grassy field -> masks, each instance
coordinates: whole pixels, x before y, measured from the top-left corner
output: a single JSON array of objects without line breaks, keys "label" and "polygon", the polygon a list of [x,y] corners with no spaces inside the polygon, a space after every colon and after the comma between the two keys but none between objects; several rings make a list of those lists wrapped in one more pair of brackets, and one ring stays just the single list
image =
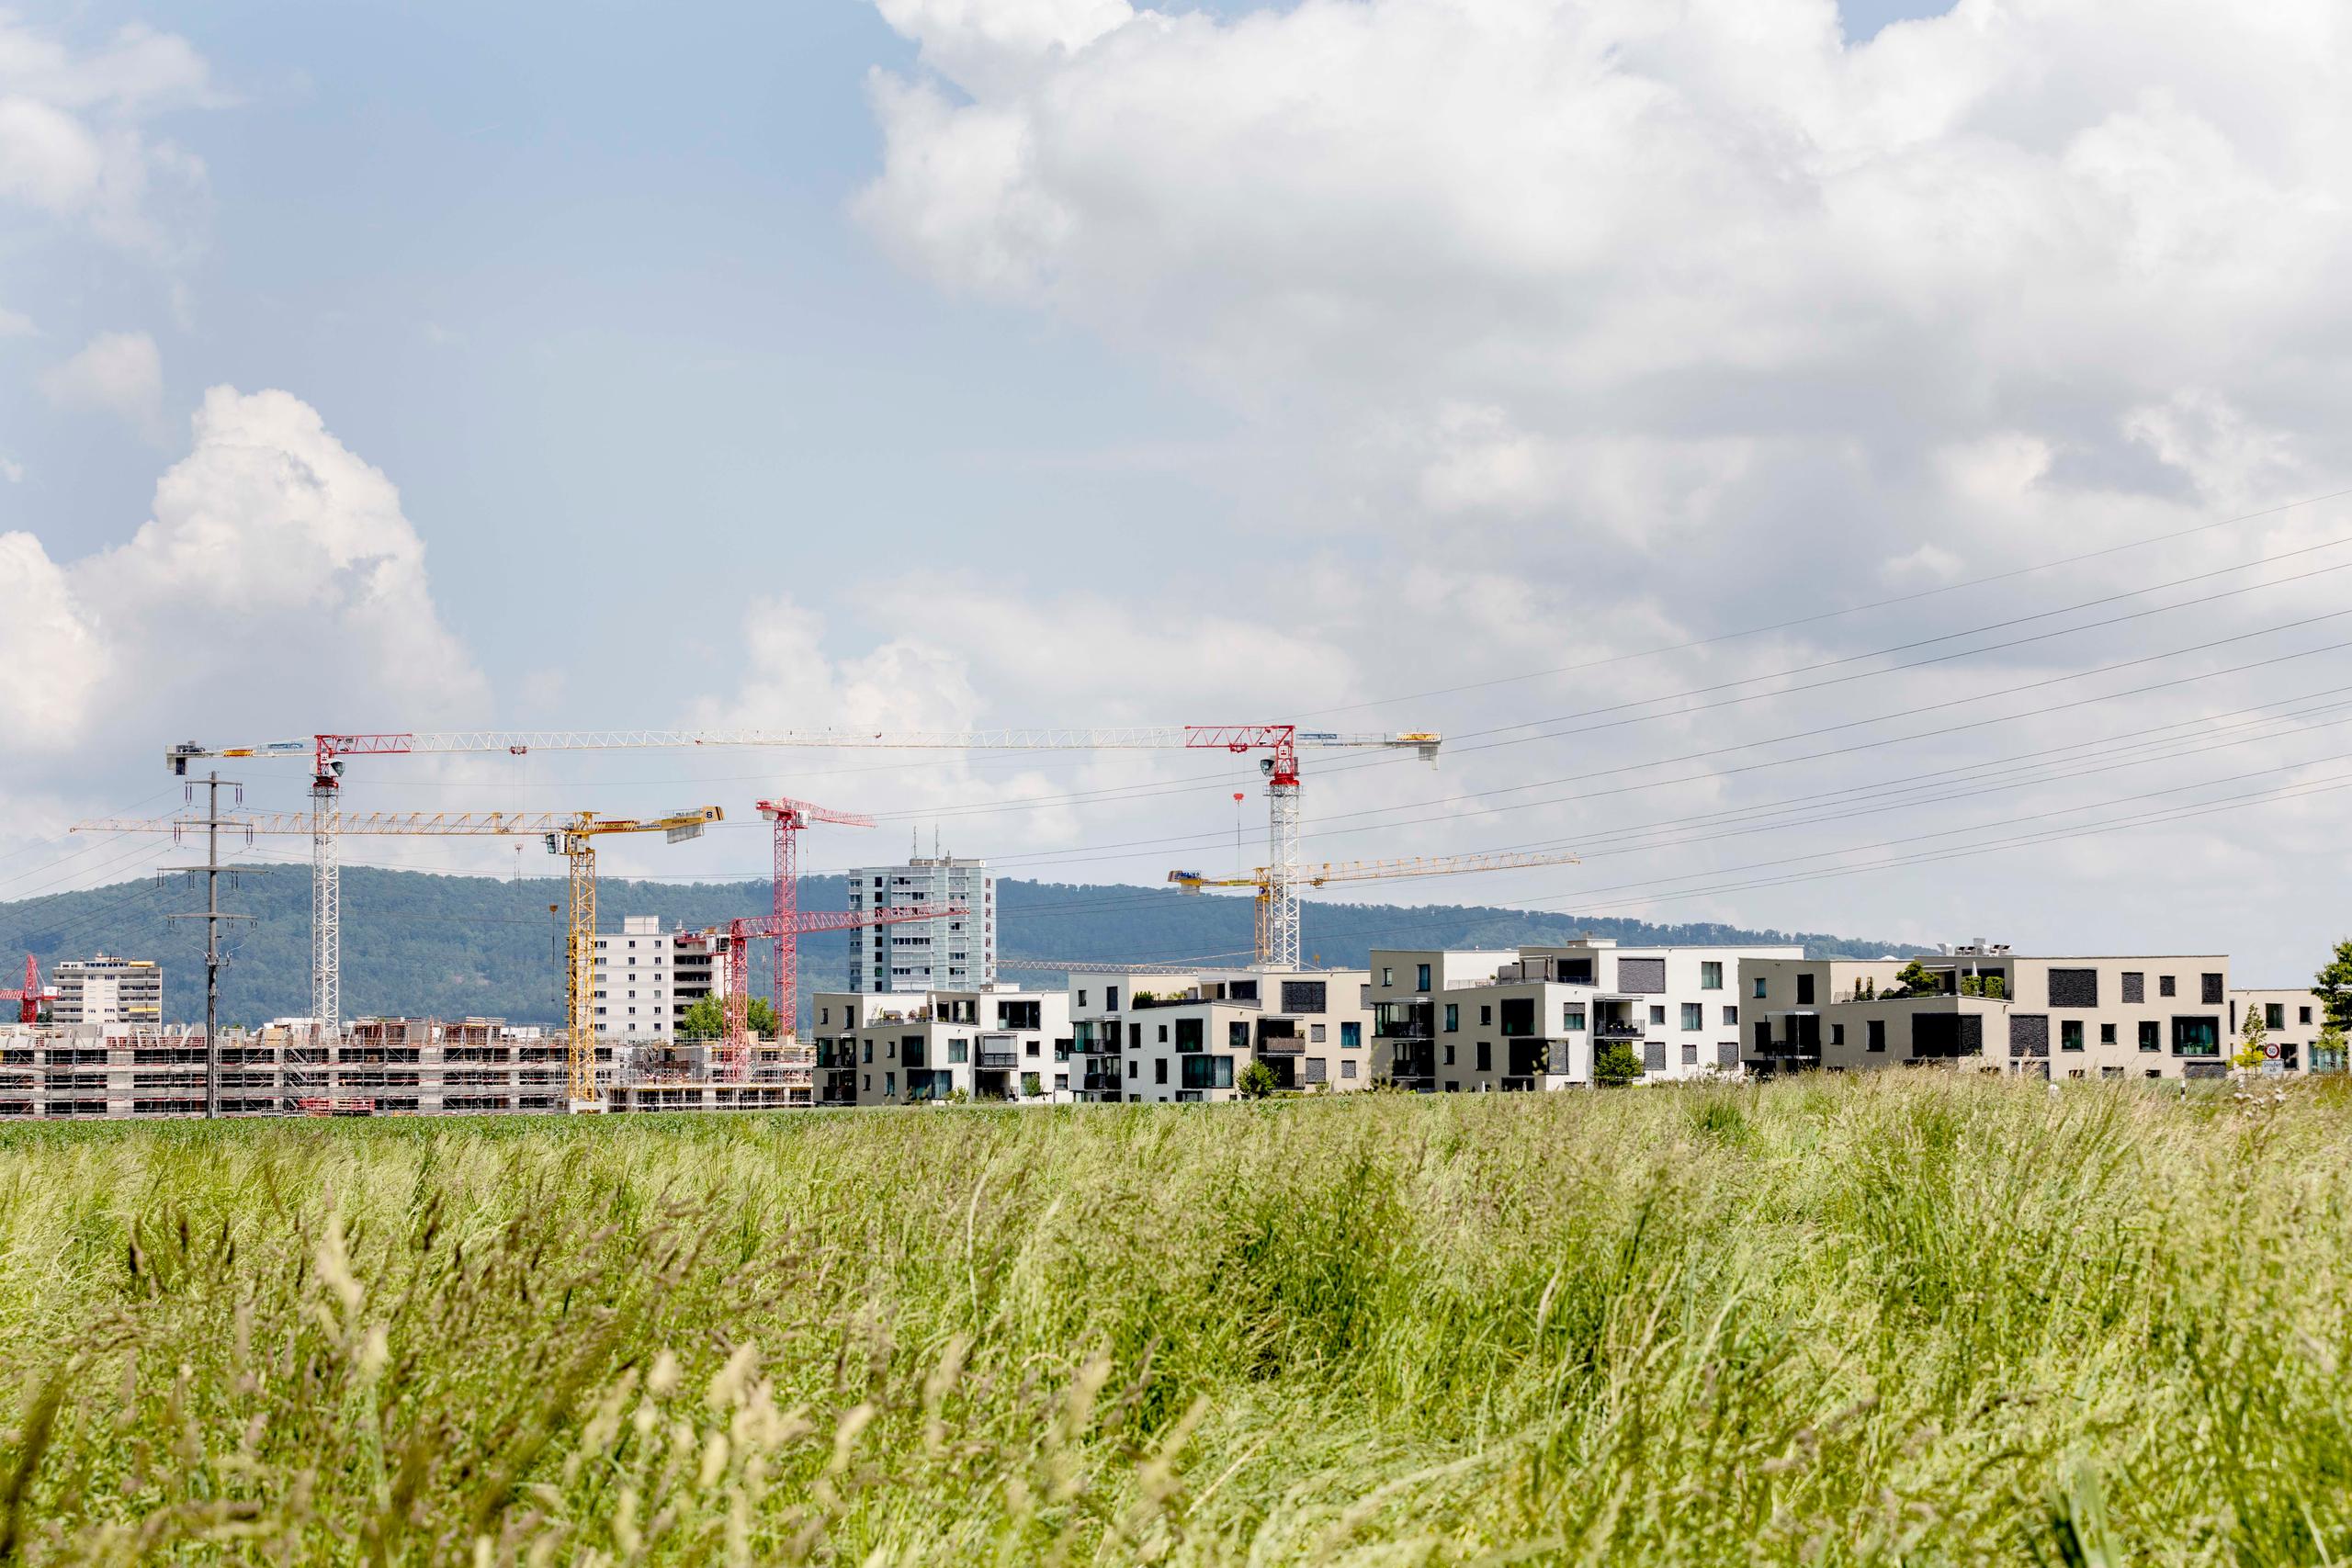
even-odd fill
[{"label": "grassy field", "polygon": [[2121,1084],[2043,1088],[1894,1073],[1757,1088],[1032,1112],[954,1110],[699,1120],[17,1127],[0,1138],[0,1559],[437,1562],[2312,1562],[2352,1559],[2352,1100],[2336,1085],[2190,1100]]}]

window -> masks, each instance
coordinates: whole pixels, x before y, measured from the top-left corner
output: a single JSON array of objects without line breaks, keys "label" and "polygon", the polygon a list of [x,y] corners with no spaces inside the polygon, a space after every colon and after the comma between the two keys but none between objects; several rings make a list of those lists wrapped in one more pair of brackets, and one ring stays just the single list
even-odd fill
[{"label": "window", "polygon": [[2145,976],[2143,972],[2123,972],[2120,977],[2121,993],[2120,999],[2125,1004],[2140,1004],[2145,1001]]},{"label": "window", "polygon": [[2265,1005],[2265,1028],[2275,1032],[2285,1027],[2285,1009],[2283,1004],[2268,1003]]},{"label": "window", "polygon": [[868,1065],[873,1061],[873,1044],[871,1041],[864,1042],[863,1054],[863,1061]]},{"label": "window", "polygon": [[1204,1021],[1198,1019],[1180,1019],[1175,1022],[1174,1043],[1177,1053],[1197,1052],[1204,1048]]},{"label": "window", "polygon": [[1106,1011],[1115,1012],[1119,1010],[1119,991],[1117,986],[1105,987],[1105,998],[1104,1008]]},{"label": "window", "polygon": [[1813,1005],[1815,1000],[1815,976],[1811,972],[1798,973],[1795,978],[1795,1004],[1801,1007]]},{"label": "window", "polygon": [[1357,1076],[1357,1063],[1352,1060],[1343,1059],[1340,1064],[1340,1077],[1344,1079],[1354,1079]]},{"label": "window", "polygon": [[1696,1066],[1698,1060],[1698,1047],[1696,1043],[1684,1043],[1681,1047],[1681,1064],[1685,1066]]},{"label": "window", "polygon": [[968,1062],[968,1042],[963,1039],[951,1039],[948,1043],[948,1051],[947,1059],[950,1065],[964,1064]]},{"label": "window", "polygon": [[1871,1020],[1866,1022],[1866,1052],[1883,1053],[1886,1049],[1886,1028],[1884,1020]]},{"label": "window", "polygon": [[1767,993],[1767,982],[1764,977],[1758,976],[1753,980],[1751,994],[1752,999],[1765,999]]},{"label": "window", "polygon": [[1164,1086],[1168,1081],[1168,1060],[1164,1057],[1155,1059],[1155,1083]]},{"label": "window", "polygon": [[1648,1010],[1648,1021],[1651,1025],[1663,1027],[1666,1021],[1665,1008],[1661,1005],[1651,1005]]},{"label": "window", "polygon": [[824,1007],[820,1009],[820,1025],[826,1025],[830,1023],[830,1007]]},{"label": "window", "polygon": [[1080,989],[1077,994],[1077,1004],[1081,1010],[1089,1005],[1088,1001],[1089,994],[1086,989]]},{"label": "window", "polygon": [[2205,1005],[2218,1006],[2223,1002],[2224,976],[2217,973],[2205,973],[2200,977],[2200,1000]]},{"label": "window", "polygon": [[1453,1066],[1455,1062],[1455,1045],[1450,1042],[1445,1043],[1444,1048],[1443,1063],[1447,1066]]},{"label": "window", "polygon": [[1492,1023],[1492,1008],[1490,1004],[1480,1006],[1480,1027],[1490,1027]]},{"label": "window", "polygon": [[1169,1043],[1170,1037],[1169,1024],[1163,1021],[1157,1025],[1157,1043],[1165,1044]]},{"label": "window", "polygon": [[872,1087],[872,1074],[864,1074],[863,1078],[863,1089],[866,1092],[871,1092]]},{"label": "window", "polygon": [[1233,1085],[1233,1058],[1222,1055],[1186,1058],[1183,1088],[1230,1089]]},{"label": "window", "polygon": [[895,1097],[895,1073],[887,1072],[884,1076],[885,1081],[885,1097]]},{"label": "window", "polygon": [[1246,1021],[1237,1021],[1228,1024],[1228,1046],[1234,1049],[1247,1049],[1249,1045],[1249,1026]]},{"label": "window", "polygon": [[2100,1024],[2100,1041],[2103,1045],[2111,1045],[2117,1043],[2117,1025],[2111,1022]]},{"label": "window", "polygon": [[1844,1042],[1844,1024],[1833,1022],[1830,1026],[1830,1043],[1835,1045],[1842,1045]]},{"label": "window", "polygon": [[1459,1032],[1459,1004],[1447,1003],[1444,1009],[1444,1032]]},{"label": "window", "polygon": [[2064,1020],[2060,1025],[2061,1034],[2060,1044],[2062,1052],[2081,1052],[2085,1047],[2085,1034],[2082,1020]]},{"label": "window", "polygon": [[1720,990],[1724,987],[1723,965],[1720,961],[1703,961],[1701,964],[1701,988],[1706,990]]},{"label": "window", "polygon": [[1727,1027],[1736,1027],[1738,1021],[1738,1008],[1735,1005],[1724,1005],[1722,1010],[1722,1023]]},{"label": "window", "polygon": [[2159,1024],[2154,1021],[2143,1021],[2138,1027],[2138,1049],[2143,1052],[2155,1052],[2161,1049]]},{"label": "window", "polygon": [[1360,1021],[1345,1021],[1340,1024],[1340,1044],[1342,1050],[1360,1049],[1362,1044],[1362,1026]]},{"label": "window", "polygon": [[2176,976],[2166,975],[2159,977],[2159,995],[2164,998],[2174,998],[2177,994]]},{"label": "window", "polygon": [[1128,1027],[1128,1043],[1132,1049],[1139,1050],[1142,1043],[1142,1025],[1138,1023],[1131,1023]]},{"label": "window", "polygon": [[2172,1020],[2173,1055],[2177,1056],[2217,1057],[2220,1051],[2220,1031],[2218,1018],[2206,1017],[2176,1017]]},{"label": "window", "polygon": [[1491,1072],[1491,1043],[1483,1040],[1476,1043],[1476,1066],[1479,1072]]},{"label": "window", "polygon": [[1703,1029],[1703,1008],[1702,1003],[1687,1002],[1680,1005],[1680,1026],[1683,1031],[1695,1032]]},{"label": "window", "polygon": [[1562,1005],[1561,1028],[1564,1032],[1582,1032],[1586,1027],[1585,1010],[1581,1003],[1565,1002]]},{"label": "window", "polygon": [[1395,983],[1393,966],[1384,966],[1381,972],[1381,986],[1385,987],[1393,987]]},{"label": "window", "polygon": [[2091,1009],[2098,1006],[2098,970],[2091,968],[2053,968],[2047,972],[2050,1007],[2074,1010]]},{"label": "window", "polygon": [[2303,1025],[2310,1025],[2312,1021],[2312,1010],[2309,1007],[2301,1007],[2299,1010],[2299,1022]]},{"label": "window", "polygon": [[1325,1043],[1327,1039],[1327,1026],[1322,1023],[1312,1023],[1310,1027],[1309,1035],[1310,1043]]},{"label": "window", "polygon": [[1137,1077],[1139,1064],[1137,1060],[1130,1058],[1127,1063],[1127,1078],[1132,1081]]},{"label": "window", "polygon": [[1281,987],[1281,1011],[1293,1014],[1322,1014],[1328,1010],[1328,987],[1326,982],[1283,980]]},{"label": "window", "polygon": [[1417,977],[1416,989],[1424,994],[1430,990],[1430,964],[1421,964],[1417,966]]}]

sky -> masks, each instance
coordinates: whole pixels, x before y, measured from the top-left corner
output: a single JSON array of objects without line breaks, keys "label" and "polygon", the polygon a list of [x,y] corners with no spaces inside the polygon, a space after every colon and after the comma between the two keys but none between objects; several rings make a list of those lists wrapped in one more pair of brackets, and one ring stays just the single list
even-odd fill
[{"label": "sky", "polygon": [[[447,724],[939,727],[1266,721],[1447,734],[1440,769],[1336,752],[1308,758],[1309,858],[1573,850],[1583,863],[1362,893],[2060,951],[2231,951],[2242,977],[2290,984],[2343,934],[2352,643],[2345,300],[2352,27],[2332,4],[2085,0],[1324,0],[1148,8],[1120,0],[810,0],[790,6],[516,8],[212,2],[20,8],[0,19],[0,899],[141,875],[169,843],[66,833],[83,816],[174,809],[162,746]],[[1158,884],[1171,866],[1256,864],[1262,814],[1249,761],[1153,754],[923,756],[852,750],[355,762],[348,807],[650,810],[709,798],[733,819],[705,844],[616,849],[614,870],[697,877],[756,875],[765,856],[749,801],[778,791],[873,812],[883,828],[811,841],[820,870],[939,840],[1023,876]],[[389,840],[351,858],[434,869],[512,871],[511,846]],[[299,809],[299,769],[248,763],[252,804]]]}]

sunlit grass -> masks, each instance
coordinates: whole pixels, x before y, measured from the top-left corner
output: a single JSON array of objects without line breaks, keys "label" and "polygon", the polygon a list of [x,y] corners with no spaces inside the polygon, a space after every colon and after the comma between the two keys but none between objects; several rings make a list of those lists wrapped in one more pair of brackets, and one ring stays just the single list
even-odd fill
[{"label": "sunlit grass", "polygon": [[0,1558],[284,1562],[2309,1562],[2352,1558],[2352,1096],[2299,1084],[2280,1100],[1885,1074],[1754,1088],[1016,1111],[957,1110],[732,1118],[7,1128],[0,1153]]}]

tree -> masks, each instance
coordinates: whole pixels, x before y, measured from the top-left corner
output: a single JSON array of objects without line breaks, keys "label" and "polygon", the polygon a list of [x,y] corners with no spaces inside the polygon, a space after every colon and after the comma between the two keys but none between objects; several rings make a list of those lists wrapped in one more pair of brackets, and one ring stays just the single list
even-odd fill
[{"label": "tree", "polygon": [[1897,976],[1894,988],[1889,995],[1895,998],[1939,994],[1941,987],[1940,979],[1918,959],[1914,957]]},{"label": "tree", "polygon": [[2258,1003],[2248,1003],[2239,1048],[2231,1059],[2231,1066],[2242,1072],[2257,1072],[2266,1061],[2265,1040],[2267,1032],[2263,1006]]},{"label": "tree", "polygon": [[2352,938],[2336,943],[2330,962],[2317,972],[2312,991],[2323,1006],[2324,1017],[2340,1031],[2352,1032]]},{"label": "tree", "polygon": [[1641,1066],[1631,1045],[1623,1042],[1610,1042],[1601,1044],[1594,1055],[1594,1077],[1596,1084],[1604,1087],[1614,1087],[1631,1084],[1640,1076]]},{"label": "tree", "polygon": [[1247,1100],[1261,1100],[1270,1097],[1279,1088],[1279,1080],[1270,1065],[1262,1061],[1252,1061],[1238,1076],[1235,1086],[1240,1098]]},{"label": "tree", "polygon": [[[714,993],[699,998],[690,1005],[679,1021],[677,1033],[682,1040],[720,1039],[725,1033],[724,998]],[[748,1028],[752,1034],[773,1038],[776,1035],[776,1015],[771,1003],[764,998],[752,998],[748,999]]]},{"label": "tree", "polygon": [[2347,1039],[2345,1030],[2331,1017],[2324,1025],[2312,1048],[2309,1068],[2314,1072],[2343,1072],[2346,1070],[2346,1050]]}]

